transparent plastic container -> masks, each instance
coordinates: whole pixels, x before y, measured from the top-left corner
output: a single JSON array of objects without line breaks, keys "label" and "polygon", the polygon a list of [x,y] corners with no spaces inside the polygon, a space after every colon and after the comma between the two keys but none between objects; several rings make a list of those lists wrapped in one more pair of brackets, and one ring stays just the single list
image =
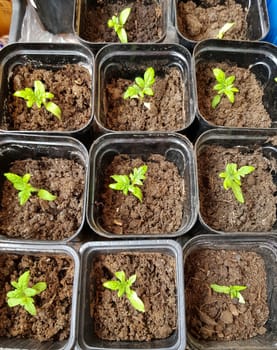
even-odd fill
[{"label": "transparent plastic container", "polygon": [[[261,148],[264,157],[268,159],[273,159],[273,163],[277,157],[277,144],[269,138],[275,137],[276,133],[274,130],[266,129],[246,130],[248,129],[230,129],[226,130],[222,129],[213,129],[205,132],[197,139],[195,146],[196,159],[198,158],[200,153],[209,145],[216,145],[228,148],[238,148],[247,153],[253,151],[254,148]],[[240,234],[237,232],[232,232],[220,230],[217,230],[206,222],[201,212],[201,203],[199,206],[199,219],[202,225],[209,231],[214,233],[218,233],[226,235],[235,234]],[[262,233],[265,235],[277,233],[276,222],[275,222],[270,231]],[[242,232],[246,235],[260,234],[261,232]],[[273,180],[276,184],[276,178],[273,174]],[[202,175],[198,174],[198,178]],[[198,193],[200,193],[199,189]]]},{"label": "transparent plastic container", "polygon": [[180,117],[183,121],[183,127],[177,130],[166,130],[169,132],[182,132],[190,126],[194,120],[196,111],[196,101],[195,84],[193,79],[194,75],[194,71],[189,51],[180,45],[174,44],[158,43],[154,45],[150,44],[138,44],[132,48],[129,45],[115,44],[108,45],[98,52],[95,62],[96,83],[95,112],[95,121],[101,133],[111,132],[117,130],[108,129],[106,121],[106,114],[104,102],[105,100],[105,92],[106,84],[113,78],[122,78],[134,80],[136,76],[141,76],[147,67],[153,67],[155,70],[155,75],[158,76],[164,73],[166,68],[176,67],[181,73],[183,83],[184,95],[184,107],[185,115]]},{"label": "transparent plastic container", "polygon": [[[203,41],[196,45],[194,51],[193,56],[195,64],[195,70],[197,70],[197,65],[203,62],[209,63],[210,62],[227,62],[236,66],[248,69],[255,74],[256,79],[259,81],[264,91],[263,102],[265,108],[270,116],[272,123],[270,129],[277,129],[277,102],[275,97],[277,93],[277,85],[274,79],[277,75],[277,49],[274,45],[264,42],[230,41],[226,40],[218,40],[212,39]],[[203,131],[214,127],[227,129],[231,127],[226,126],[216,125],[207,120],[198,108],[197,115],[200,125],[200,130]],[[196,77],[195,80],[197,85]]]},{"label": "transparent plastic container", "polygon": [[[183,275],[182,250],[179,244],[171,240],[150,240],[146,241],[138,240],[136,241],[128,241],[120,242],[116,241],[102,242],[89,242],[83,245],[80,250],[81,258],[81,268],[83,272],[81,280],[81,287],[78,310],[78,349],[89,350],[104,349],[121,350],[126,349],[130,350],[135,349],[144,350],[148,349],[169,350],[185,350],[186,340],[184,306],[184,294]],[[141,255],[144,253],[162,253],[174,257],[176,262],[176,293],[177,323],[176,328],[173,334],[167,338],[158,340],[144,341],[139,342],[137,341],[112,341],[102,340],[97,337],[94,331],[93,320],[90,315],[90,280],[89,275],[91,266],[95,258],[100,254],[114,254],[123,253],[138,253]]]},{"label": "transparent plastic container", "polygon": [[74,272],[73,279],[72,300],[71,312],[70,331],[69,339],[62,341],[57,341],[39,342],[38,340],[0,337],[0,347],[4,350],[9,350],[13,349],[16,350],[20,349],[37,350],[37,349],[44,350],[72,350],[76,340],[77,326],[76,318],[77,312],[77,301],[79,288],[80,268],[80,258],[73,248],[65,245],[59,245],[48,243],[47,246],[39,244],[34,244],[0,243],[0,254],[14,254],[34,256],[46,255],[47,256],[57,256],[62,255],[72,259],[74,263]]},{"label": "transparent plastic container", "polygon": [[231,250],[248,252],[247,251],[255,252],[261,256],[264,260],[267,277],[267,299],[269,311],[269,319],[265,325],[267,332],[263,335],[258,335],[252,338],[246,340],[228,341],[215,341],[199,340],[192,336],[188,330],[187,334],[187,342],[190,349],[195,350],[213,350],[222,349],[230,350],[237,349],[235,350],[245,349],[250,350],[275,349],[277,342],[277,308],[276,304],[277,296],[277,266],[276,262],[277,258],[277,244],[276,237],[269,235],[245,236],[244,234],[236,235],[224,236],[208,234],[204,229],[200,229],[197,236],[188,241],[183,248],[184,264],[186,264],[186,260],[191,253],[202,249]]},{"label": "transparent plastic container", "polygon": [[[89,190],[87,209],[87,220],[92,230],[99,235],[107,238],[114,239],[142,238],[151,237],[159,238],[174,237],[180,236],[188,232],[193,226],[196,220],[198,208],[197,193],[197,182],[195,174],[195,167],[192,146],[188,139],[182,135],[166,133],[159,133],[153,134],[149,133],[139,133],[135,134],[126,132],[126,133],[105,134],[97,139],[92,146],[89,152],[89,167],[88,184]],[[146,160],[152,154],[158,154],[162,155],[169,161],[173,162],[177,167],[186,187],[187,195],[187,200],[184,204],[182,223],[178,231],[170,233],[166,232],[162,234],[127,234],[120,235],[106,231],[101,224],[101,210],[95,203],[101,202],[100,197],[101,186],[103,181],[104,170],[107,166],[117,154],[127,154],[134,158],[139,156]]]},{"label": "transparent plastic container", "polygon": [[[69,137],[33,135],[15,134],[10,134],[6,133],[1,135],[0,140],[0,159],[1,165],[0,180],[0,191],[1,193],[4,180],[3,174],[8,170],[10,165],[13,161],[31,158],[32,159],[38,159],[42,157],[71,159],[82,165],[84,168],[84,184],[82,204],[81,222],[78,228],[71,237],[61,240],[55,240],[56,244],[66,243],[72,240],[78,240],[85,221],[85,213],[87,193],[87,180],[88,158],[88,153],[85,147],[76,139]],[[51,242],[40,240],[31,240],[15,238],[11,238],[0,234],[0,242],[7,242],[20,244],[29,243],[38,243],[47,245]]]}]

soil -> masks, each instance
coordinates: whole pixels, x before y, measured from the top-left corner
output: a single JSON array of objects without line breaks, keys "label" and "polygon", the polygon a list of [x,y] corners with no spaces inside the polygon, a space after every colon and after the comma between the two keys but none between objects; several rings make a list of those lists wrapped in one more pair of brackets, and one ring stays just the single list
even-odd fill
[{"label": "soil", "polygon": [[[203,249],[199,249],[188,256],[185,263],[186,309],[187,324],[188,330],[195,338],[210,340],[238,340],[247,339],[266,332],[265,324],[269,316],[269,311],[267,303],[267,290],[266,273],[263,258],[254,252],[249,252],[240,250],[234,251]],[[241,294],[245,300],[245,304],[239,303],[237,298],[231,299],[229,295],[214,292],[210,287],[211,284],[215,284],[228,286],[233,285],[239,285],[248,287]]]},{"label": "soil", "polygon": [[243,8],[242,5],[233,0],[229,0],[222,2],[222,0],[200,0],[198,1],[179,1],[177,7],[177,23],[180,33],[189,40],[198,41],[211,38],[216,38],[220,30],[224,24],[235,22],[235,25],[224,34],[224,39],[239,40],[244,40],[248,39],[247,34],[247,30],[248,26],[247,21],[247,8]]},{"label": "soil", "polygon": [[[105,116],[105,127],[111,130],[122,131],[173,131],[183,129],[187,123],[187,119],[185,106],[189,103],[184,91],[184,85],[180,70],[176,68],[168,68],[162,76],[156,76],[156,80],[153,86],[154,97],[145,96],[143,100],[137,99],[130,99],[124,100],[123,95],[127,88],[135,82],[133,81],[121,78],[117,79],[113,79],[107,84],[104,104]],[[150,109],[147,106],[149,103]]]},{"label": "soil", "polygon": [[[256,78],[255,74],[249,69],[226,63],[210,62],[208,63],[201,62],[196,66],[198,101],[198,108],[203,117],[210,123],[221,126],[236,127],[267,128],[271,126],[271,119],[263,104],[263,97],[264,93],[261,84]],[[212,109],[211,102],[216,93],[213,89],[216,82],[212,69],[216,67],[222,69],[225,73],[227,77],[234,74],[236,78],[233,85],[239,89],[239,92],[235,93],[235,102],[232,104],[227,97],[223,96],[221,101],[215,109]]]},{"label": "soil", "polygon": [[[68,64],[55,70],[51,70],[40,68],[30,64],[26,65],[17,65],[14,69],[9,82],[9,87],[10,91],[6,103],[6,110],[3,128],[9,130],[58,131],[69,131],[78,130],[86,126],[91,118],[92,108],[92,80],[89,71],[85,68],[77,64]],[[35,80],[40,80],[45,86],[45,90],[54,94],[54,98],[50,100],[57,104],[62,111],[61,121],[52,114],[43,106],[39,109],[35,104],[32,108],[28,108],[24,99],[12,95],[17,90],[25,89],[26,87],[33,88]]]},{"label": "soil", "polygon": [[37,188],[42,188],[57,196],[56,200],[52,201],[47,201],[39,199],[34,193],[22,207],[19,203],[18,196],[18,192],[8,180],[5,180],[2,189],[2,194],[0,210],[0,233],[9,237],[25,239],[52,240],[62,240],[71,237],[77,230],[80,226],[82,221],[84,188],[85,184],[85,174],[83,166],[73,160],[58,158],[52,158],[43,157],[37,160],[29,159],[15,161],[11,166],[8,172],[12,172],[18,175],[23,176],[26,172],[31,174],[30,184]]},{"label": "soil", "polygon": [[[252,147],[247,150],[241,147],[227,148],[216,145],[211,145],[204,147],[198,156],[198,175],[200,202],[200,212],[203,219],[210,227],[217,230],[227,232],[270,232],[276,220],[277,188],[273,178],[276,167],[276,160],[267,158],[263,155],[261,147]],[[219,173],[225,171],[226,163],[236,163],[238,170],[241,166],[248,165],[255,166],[255,170],[241,179],[242,185],[241,187],[245,202],[244,204],[238,202],[235,198],[231,189],[227,190],[223,189],[223,179],[219,178]]]},{"label": "soil", "polygon": [[86,10],[86,14],[84,14],[84,22],[80,29],[80,37],[88,41],[95,42],[119,42],[118,37],[113,28],[108,28],[107,23],[110,18],[114,15],[118,16],[123,9],[127,7],[131,8],[130,14],[124,27],[127,33],[128,38],[128,42],[152,42],[161,40],[164,34],[162,6],[156,0],[138,0],[132,1],[120,0],[116,2],[111,2],[107,0],[96,0],[93,5]]},{"label": "soil", "polygon": [[[121,341],[123,340],[138,341],[149,341],[153,339],[163,339],[169,337],[177,327],[176,284],[175,278],[176,274],[175,257],[166,254],[158,253],[120,253],[118,254],[105,254],[99,255],[93,265],[91,272],[91,316],[94,322],[94,329],[97,336],[102,339]],[[136,280],[131,289],[135,290],[144,303],[145,309],[144,313],[138,311],[133,308],[126,297],[119,298],[116,292],[107,289],[102,286],[103,282],[114,279],[114,273],[117,271],[124,271],[127,278],[136,273]]]},{"label": "soil", "polygon": [[[153,154],[144,162],[140,157],[131,159],[129,155],[122,154],[116,156],[106,169],[103,176],[104,180],[101,195],[101,202],[96,204],[100,212],[101,222],[103,228],[109,232],[116,234],[160,234],[176,232],[181,227],[184,214],[185,204],[188,194],[184,180],[178,173],[178,169],[175,164],[166,160],[162,155]],[[131,173],[134,167],[139,167],[144,164],[148,166],[146,177],[141,188],[143,194],[143,198],[142,202],[132,195],[125,196],[122,192],[113,190],[108,187],[110,183],[114,182],[110,176],[114,174],[127,174]]]},{"label": "soil", "polygon": [[[61,341],[69,338],[70,328],[74,268],[74,263],[69,257],[61,255],[39,256],[8,254],[0,254],[0,336],[11,338],[27,338],[36,339],[40,341]],[[32,317],[22,306],[8,307],[6,300],[6,293],[14,288],[10,284],[11,281],[18,281],[19,276],[28,270],[30,271],[30,286],[42,281],[47,282],[47,289],[38,295],[34,297],[37,315]]]}]

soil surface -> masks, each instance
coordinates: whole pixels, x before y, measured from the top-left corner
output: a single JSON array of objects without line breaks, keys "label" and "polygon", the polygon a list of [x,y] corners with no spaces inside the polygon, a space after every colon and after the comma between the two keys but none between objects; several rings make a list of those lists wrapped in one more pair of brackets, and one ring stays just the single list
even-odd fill
[{"label": "soil surface", "polygon": [[105,104],[104,108],[105,112],[105,126],[109,129],[119,131],[170,131],[174,131],[184,129],[187,123],[187,119],[185,106],[189,103],[184,91],[184,85],[181,73],[178,68],[168,68],[165,72],[163,76],[156,76],[156,80],[153,86],[154,97],[145,96],[143,100],[137,99],[130,99],[124,100],[123,95],[127,88],[135,82],[127,79],[113,79],[106,85]]},{"label": "soil surface", "polygon": [[[184,180],[178,173],[178,169],[175,164],[166,160],[162,155],[154,154],[149,157],[145,162],[140,158],[131,158],[127,155],[122,154],[114,157],[113,161],[105,170],[101,199],[101,203],[97,203],[99,206],[102,226],[109,232],[117,234],[159,234],[176,232],[181,226],[188,194]],[[134,167],[139,167],[144,164],[148,165],[148,170],[146,174],[146,178],[143,182],[143,186],[140,186],[143,194],[143,199],[141,203],[137,198],[130,194],[126,196],[120,191],[113,190],[108,187],[110,183],[114,182],[110,176],[116,174],[130,174]]]},{"label": "soil surface", "polygon": [[95,42],[120,42],[118,37],[113,28],[108,28],[107,23],[110,18],[114,15],[118,16],[123,9],[130,7],[131,11],[126,23],[124,27],[127,33],[128,38],[128,42],[152,42],[161,40],[164,33],[163,25],[162,6],[154,0],[140,0],[132,1],[120,0],[116,2],[111,2],[107,0],[96,0],[94,6],[89,7],[84,15],[84,22],[80,29],[80,37],[88,41]]},{"label": "soil surface", "polygon": [[216,38],[221,28],[227,23],[235,23],[232,28],[227,31],[224,36],[224,39],[241,40],[247,39],[247,29],[248,25],[246,20],[247,14],[247,8],[243,8],[242,5],[233,0],[229,0],[222,2],[222,0],[201,0],[199,1],[179,1],[177,7],[177,23],[180,33],[189,40],[198,41],[211,38]]},{"label": "soil surface", "polygon": [[[220,63],[216,62],[212,63],[205,63],[203,62],[198,64],[196,68],[198,100],[198,106],[201,114],[210,123],[221,126],[236,127],[269,128],[271,125],[271,119],[263,104],[263,88],[260,83],[256,78],[255,74],[251,72],[251,70],[226,63]],[[217,67],[221,69],[225,72],[226,76],[235,75],[236,78],[233,85],[239,89],[239,92],[235,93],[235,102],[232,104],[225,95],[222,97],[220,102],[215,109],[212,108],[211,103],[213,98],[216,94],[216,92],[213,88],[216,82],[212,69]]]},{"label": "soil surface", "polygon": [[[198,156],[198,175],[200,202],[200,212],[204,221],[214,229],[227,232],[266,232],[271,231],[276,219],[276,207],[277,201],[276,192],[277,188],[273,178],[276,170],[276,160],[267,158],[263,156],[261,147],[252,147],[247,153],[246,148],[226,148],[216,145],[205,146]],[[241,187],[245,202],[244,204],[238,202],[235,198],[231,189],[227,190],[223,189],[223,179],[219,177],[219,173],[225,171],[226,163],[236,163],[238,169],[245,165],[251,165],[255,167],[255,170],[241,179],[242,185]]]},{"label": "soil surface", "polygon": [[[254,252],[201,249],[192,253],[187,257],[185,265],[186,307],[187,326],[189,331],[195,338],[211,340],[238,340],[247,339],[266,332],[265,324],[269,316],[269,312],[267,304],[267,290],[266,273],[263,258]],[[214,292],[210,287],[211,284],[226,285],[224,286],[237,285],[248,287],[241,292],[246,304],[239,303],[237,298],[231,299],[230,295]]]},{"label": "soil surface", "polygon": [[[122,340],[149,341],[153,339],[163,339],[169,337],[177,327],[176,284],[175,278],[176,274],[175,258],[169,255],[158,253],[121,253],[117,254],[107,254],[99,255],[94,264],[91,273],[91,316],[94,321],[95,334],[102,339],[121,341]],[[124,271],[127,279],[132,275],[136,274],[136,280],[131,289],[135,290],[144,303],[145,309],[144,313],[138,311],[133,308],[126,297],[118,298],[117,292],[106,289],[102,285],[105,281],[114,279],[114,273],[117,271]]]},{"label": "soil surface", "polygon": [[[86,126],[91,118],[92,100],[92,80],[89,71],[85,68],[77,64],[67,64],[59,69],[53,70],[49,70],[28,65],[23,66],[21,65],[16,66],[10,79],[10,93],[7,99],[6,104],[5,122],[2,128],[10,130],[31,130],[40,131],[44,130],[51,131],[77,130]],[[54,98],[50,100],[57,104],[62,111],[61,121],[52,114],[43,106],[39,109],[35,104],[32,108],[28,108],[24,99],[12,95],[17,90],[25,89],[26,87],[33,88],[35,80],[40,80],[45,86],[45,90],[54,94]]]},{"label": "soil surface", "polygon": [[37,188],[43,188],[58,197],[53,201],[40,200],[34,193],[22,207],[19,203],[18,196],[18,192],[8,180],[5,180],[3,185],[0,212],[0,233],[9,237],[25,239],[52,240],[62,240],[72,236],[80,226],[82,221],[84,189],[85,183],[85,175],[83,166],[72,160],[57,158],[48,158],[44,157],[38,160],[27,159],[15,161],[10,168],[9,171],[21,176],[27,173],[31,174],[30,184]]},{"label": "soil surface", "polygon": [[[72,294],[74,270],[74,263],[69,257],[61,255],[41,256],[18,255],[12,254],[0,254],[0,336],[12,338],[29,338],[36,339],[42,342],[50,340],[57,341],[61,341],[69,338],[71,316]],[[47,282],[47,289],[34,297],[37,315],[31,316],[22,306],[8,307],[6,300],[6,293],[11,290],[14,290],[10,283],[12,281],[17,281],[20,275],[29,270],[30,272],[30,286],[42,281]]]}]

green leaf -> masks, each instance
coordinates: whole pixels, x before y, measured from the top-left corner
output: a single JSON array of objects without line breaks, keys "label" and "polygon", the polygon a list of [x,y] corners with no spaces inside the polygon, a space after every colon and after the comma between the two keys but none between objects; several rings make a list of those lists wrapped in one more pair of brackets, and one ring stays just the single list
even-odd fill
[{"label": "green leaf", "polygon": [[30,273],[28,269],[27,271],[26,271],[20,276],[18,280],[18,284],[19,288],[26,289],[28,286],[30,278]]},{"label": "green leaf", "polygon": [[119,16],[119,23],[123,26],[126,22],[130,14],[131,10],[131,8],[124,8],[126,9],[122,10]]},{"label": "green leaf", "polygon": [[230,102],[233,103],[234,103],[235,97],[234,98],[234,94],[233,92],[226,89],[225,92],[225,94]]},{"label": "green leaf", "polygon": [[29,298],[28,297],[25,303],[24,302],[24,307],[27,312],[34,316],[36,315],[36,310],[33,299]]},{"label": "green leaf", "polygon": [[219,103],[220,103],[221,97],[220,95],[216,95],[212,100],[212,108],[215,109]]},{"label": "green leaf", "polygon": [[113,28],[114,27],[114,23],[112,19],[109,19],[107,23],[107,24],[109,28]]},{"label": "green leaf", "polygon": [[9,307],[13,307],[21,304],[21,298],[16,298],[10,297],[7,301]]},{"label": "green leaf", "polygon": [[58,196],[53,195],[49,192],[48,191],[43,189],[39,189],[38,192],[38,197],[44,200],[50,201],[54,201],[57,197]]},{"label": "green leaf", "polygon": [[122,191],[124,195],[126,195],[128,194],[128,190],[130,185],[130,181],[128,176],[126,175],[112,175],[111,178],[117,182],[115,183],[109,184],[109,187],[114,190],[118,190]]},{"label": "green leaf", "polygon": [[148,169],[147,165],[143,165],[138,168],[135,167],[133,170],[133,173],[130,173],[129,177],[130,177],[132,184],[133,185],[143,185],[142,179],[143,180],[145,180],[146,176],[145,175]]},{"label": "green leaf", "polygon": [[32,289],[35,289],[36,293],[36,294],[40,294],[42,291],[46,290],[47,286],[46,282],[39,282],[32,286]]},{"label": "green leaf", "polygon": [[128,296],[127,296],[132,306],[137,310],[141,312],[145,312],[145,309],[143,301],[138,297],[136,292],[135,291],[131,290]]},{"label": "green leaf", "polygon": [[134,274],[131,276],[130,277],[128,280],[128,283],[130,287],[136,280],[136,274]]},{"label": "green leaf", "polygon": [[103,286],[108,289],[115,291],[115,290],[119,290],[120,284],[120,283],[121,282],[117,281],[111,280],[113,281],[107,281],[103,283]]},{"label": "green leaf", "polygon": [[224,83],[225,81],[225,72],[222,70],[218,68],[214,68],[213,71],[213,73],[216,79],[219,83]]},{"label": "green leaf", "polygon": [[47,111],[48,111],[60,120],[61,120],[61,108],[60,110],[59,106],[52,102],[47,102],[46,104],[45,102],[45,107]]},{"label": "green leaf", "polygon": [[153,90],[151,89],[153,88],[147,87],[149,88],[144,88],[143,92],[144,90],[144,94],[148,95],[149,96],[153,96],[154,94]]},{"label": "green leaf", "polygon": [[25,204],[27,202],[31,195],[31,192],[28,190],[23,190],[18,193],[19,202],[21,206]]},{"label": "green leaf", "polygon": [[30,297],[35,296],[37,294],[35,289],[31,288],[26,288],[24,291],[25,296]]},{"label": "green leaf", "polygon": [[230,287],[226,286],[224,286],[216,284],[211,284],[210,286],[215,292],[220,293],[229,294],[230,292]]},{"label": "green leaf", "polygon": [[143,78],[139,77],[137,77],[136,76],[135,81],[138,86],[139,87],[143,89],[145,86],[145,80],[144,82]]},{"label": "green leaf", "polygon": [[224,39],[223,38],[227,31],[231,29],[235,23],[236,22],[228,22],[226,23],[225,23],[221,29],[219,31],[216,37],[216,38],[220,39]]},{"label": "green leaf", "polygon": [[150,87],[154,84],[155,80],[155,71],[153,67],[148,67],[150,68],[147,68],[144,74],[144,79],[145,85],[146,87]]},{"label": "green leaf", "polygon": [[128,43],[128,39],[126,31],[124,28],[118,28],[120,29],[116,30],[116,32],[118,36],[121,43]]},{"label": "green leaf", "polygon": [[130,185],[129,190],[134,196],[140,200],[141,203],[142,201],[142,197],[143,197],[141,189],[139,187],[131,186]]},{"label": "green leaf", "polygon": [[125,273],[124,271],[118,271],[114,273],[116,274],[115,275],[117,279],[121,282],[125,282],[126,278]]},{"label": "green leaf", "polygon": [[243,177],[248,174],[249,174],[255,170],[255,167],[251,166],[243,166],[238,170],[238,174]]},{"label": "green leaf", "polygon": [[240,291],[244,290],[248,287],[244,286],[231,285],[229,286],[223,286],[215,284],[211,284],[210,286],[215,292],[227,294],[233,299],[234,298],[238,298],[240,303],[245,303],[245,301],[243,297],[240,293]]},{"label": "green leaf", "polygon": [[233,75],[229,76],[227,79],[226,77],[225,84],[225,85],[229,85],[228,86],[232,85],[235,80],[235,76]]},{"label": "green leaf", "polygon": [[138,95],[140,91],[140,88],[136,85],[131,85],[133,86],[129,86],[125,92],[123,96],[124,99],[131,98],[138,98]]}]

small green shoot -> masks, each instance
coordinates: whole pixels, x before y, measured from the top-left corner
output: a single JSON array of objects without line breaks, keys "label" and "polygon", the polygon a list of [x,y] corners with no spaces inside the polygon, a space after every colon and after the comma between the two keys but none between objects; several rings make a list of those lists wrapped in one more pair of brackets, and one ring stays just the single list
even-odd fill
[{"label": "small green shoot", "polygon": [[235,77],[236,76],[232,75],[226,78],[225,72],[222,70],[218,68],[213,68],[213,73],[216,79],[217,83],[213,88],[213,89],[217,91],[217,95],[212,99],[212,108],[216,108],[219,103],[220,103],[222,95],[226,95],[228,99],[231,103],[234,103],[235,99],[235,97],[234,93],[239,92],[239,89],[233,86],[233,82],[235,81]]},{"label": "small green shoot", "polygon": [[241,182],[240,178],[253,172],[256,169],[252,166],[244,166],[237,170],[237,164],[233,163],[228,163],[225,168],[225,172],[221,172],[219,175],[220,178],[224,178],[223,186],[225,190],[232,189],[234,195],[238,202],[243,203],[244,203],[244,199],[241,188]]},{"label": "small green shoot", "polygon": [[11,285],[16,289],[7,293],[7,302],[9,307],[13,307],[19,305],[23,306],[26,311],[32,315],[36,315],[36,310],[33,297],[39,294],[47,288],[46,282],[39,282],[29,288],[30,272],[26,271],[19,277],[17,282],[15,281],[11,281]]},{"label": "small green shoot", "polygon": [[150,67],[148,67],[144,73],[144,77],[136,77],[135,79],[135,83],[127,88],[127,89],[123,95],[124,99],[131,98],[143,99],[144,95],[153,96],[154,94],[152,87],[155,81],[155,72],[154,68]]},{"label": "small green shoot", "polygon": [[275,76],[274,81],[277,82],[277,77],[276,78]]},{"label": "small green shoot", "polygon": [[17,97],[23,98],[26,102],[27,107],[31,109],[34,104],[39,108],[41,108],[42,103],[43,104],[47,110],[60,120],[61,118],[61,111],[59,107],[59,106],[52,102],[47,100],[51,99],[55,96],[50,92],[46,92],[44,84],[41,81],[37,80],[34,83],[34,90],[31,88],[25,88],[24,90],[20,90],[16,91],[13,95]]},{"label": "small green shoot", "polygon": [[107,24],[109,28],[114,28],[114,30],[118,36],[119,39],[121,43],[127,43],[128,41],[128,39],[126,31],[124,27],[125,24],[130,14],[131,10],[131,8],[125,8],[120,12],[119,16],[112,16],[112,18],[108,20]]},{"label": "small green shoot", "polygon": [[223,39],[223,38],[227,31],[231,29],[234,26],[235,22],[228,22],[224,24],[219,31],[216,37],[218,39]]},{"label": "small green shoot", "polygon": [[12,183],[14,188],[19,191],[18,196],[20,205],[24,205],[30,197],[33,192],[37,193],[38,197],[44,200],[51,201],[55,200],[57,197],[46,190],[44,189],[38,189],[32,186],[29,182],[31,175],[27,173],[22,176],[22,177],[16,174],[12,173],[5,173],[4,175],[7,179],[9,181]]},{"label": "small green shoot", "polygon": [[231,298],[232,299],[237,298],[239,302],[240,303],[245,304],[245,301],[243,297],[240,292],[244,290],[248,287],[244,286],[235,285],[225,286],[215,284],[211,284],[210,286],[215,292],[220,293],[228,294]]},{"label": "small green shoot", "polygon": [[142,202],[142,193],[141,189],[136,186],[142,186],[143,184],[143,179],[144,181],[146,177],[145,175],[148,169],[148,165],[143,165],[138,168],[134,168],[132,172],[128,175],[112,175],[111,178],[116,182],[109,185],[110,188],[114,190],[118,190],[122,191],[124,195],[128,195],[128,192],[130,192]]},{"label": "small green shoot", "polygon": [[104,287],[113,291],[118,291],[117,295],[119,296],[117,297],[121,297],[125,294],[127,298],[135,309],[141,312],[145,312],[145,309],[143,301],[138,297],[136,292],[130,288],[132,284],[136,281],[136,276],[135,274],[131,276],[127,281],[126,279],[125,272],[123,271],[118,271],[114,273],[117,280],[113,280],[104,282],[103,285]]}]

